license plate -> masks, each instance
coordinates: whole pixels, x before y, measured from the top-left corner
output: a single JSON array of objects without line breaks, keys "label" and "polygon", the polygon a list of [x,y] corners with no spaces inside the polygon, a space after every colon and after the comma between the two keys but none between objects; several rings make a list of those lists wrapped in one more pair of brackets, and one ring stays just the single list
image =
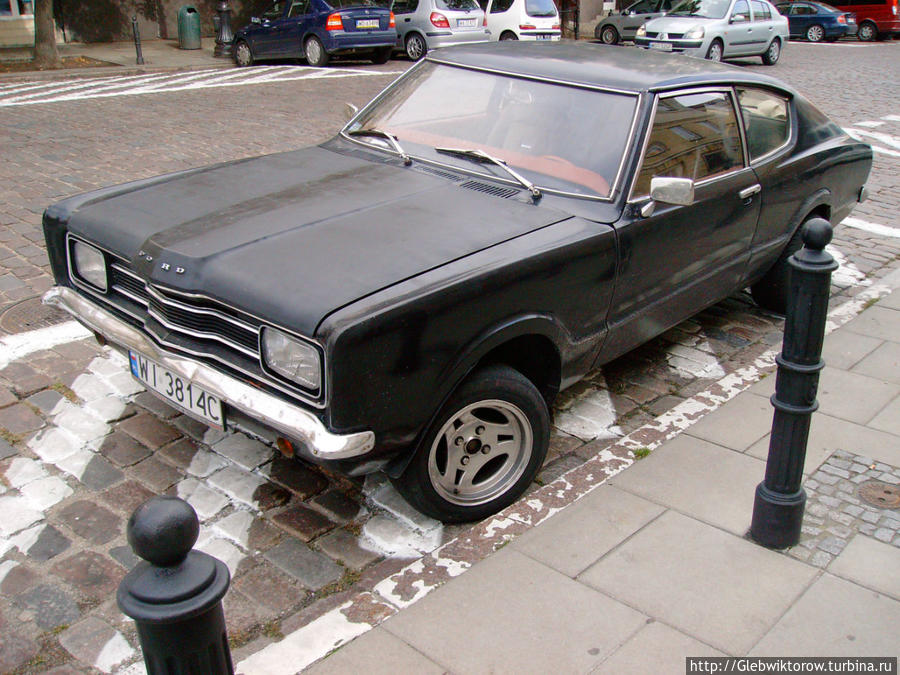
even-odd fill
[{"label": "license plate", "polygon": [[221,401],[216,397],[194,383],[181,377],[142,355],[134,352],[129,352],[129,358],[132,374],[147,387],[152,389],[180,408],[202,419],[214,427],[224,429],[224,420]]},{"label": "license plate", "polygon": [[537,39],[535,40],[551,40],[553,36],[552,34],[536,34],[535,38]]},{"label": "license plate", "polygon": [[356,29],[375,29],[379,28],[379,19],[361,19],[356,21]]},{"label": "license plate", "polygon": [[457,23],[458,27],[473,27],[477,25],[477,19],[472,18],[470,19],[459,19]]},{"label": "license plate", "polygon": [[650,44],[650,48],[662,51],[671,52],[672,50],[672,44],[670,43],[655,42]]}]

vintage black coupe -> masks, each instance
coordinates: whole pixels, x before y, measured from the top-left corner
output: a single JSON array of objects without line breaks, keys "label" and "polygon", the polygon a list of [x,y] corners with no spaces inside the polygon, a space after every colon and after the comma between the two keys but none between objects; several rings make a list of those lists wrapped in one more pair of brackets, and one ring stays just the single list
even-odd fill
[{"label": "vintage black coupe", "polygon": [[355,116],[332,141],[313,147],[186,171],[72,197],[45,211],[44,230],[57,285],[45,296],[129,356],[134,376],[166,400],[213,426],[242,428],[273,441],[281,451],[355,475],[383,469],[415,508],[448,522],[483,518],[516,500],[534,477],[547,452],[553,396],[589,372],[745,286],[765,308],[785,308],[787,256],[799,246],[799,228],[814,215],[839,223],[862,197],[873,157],[869,146],[852,140],[799,93],[769,76],[701,60],[591,44],[502,42],[436,51],[412,68]]}]

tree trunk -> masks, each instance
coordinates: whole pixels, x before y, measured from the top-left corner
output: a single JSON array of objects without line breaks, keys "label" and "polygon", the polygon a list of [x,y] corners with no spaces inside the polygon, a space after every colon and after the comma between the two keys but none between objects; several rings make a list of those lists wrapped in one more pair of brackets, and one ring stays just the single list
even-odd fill
[{"label": "tree trunk", "polygon": [[57,68],[61,66],[55,38],[55,25],[53,15],[53,5],[52,0],[35,0],[34,5],[35,40],[35,54],[34,63],[39,68]]}]

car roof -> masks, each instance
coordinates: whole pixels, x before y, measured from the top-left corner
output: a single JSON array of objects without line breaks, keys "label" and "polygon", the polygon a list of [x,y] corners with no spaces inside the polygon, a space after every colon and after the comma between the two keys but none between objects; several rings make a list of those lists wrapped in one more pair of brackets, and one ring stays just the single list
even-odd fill
[{"label": "car roof", "polygon": [[776,79],[737,67],[679,54],[663,54],[641,49],[571,41],[547,42],[515,41],[502,41],[456,46],[429,52],[426,60],[472,68],[624,92],[656,91],[703,84],[744,83],[776,87],[794,95],[792,88]]}]

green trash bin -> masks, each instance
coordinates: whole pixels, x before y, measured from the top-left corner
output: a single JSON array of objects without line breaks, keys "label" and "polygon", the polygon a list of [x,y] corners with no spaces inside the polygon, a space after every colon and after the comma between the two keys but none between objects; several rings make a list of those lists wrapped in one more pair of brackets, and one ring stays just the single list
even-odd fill
[{"label": "green trash bin", "polygon": [[177,21],[179,46],[182,49],[201,49],[201,39],[200,16],[198,11],[194,6],[186,5],[179,9]]}]

